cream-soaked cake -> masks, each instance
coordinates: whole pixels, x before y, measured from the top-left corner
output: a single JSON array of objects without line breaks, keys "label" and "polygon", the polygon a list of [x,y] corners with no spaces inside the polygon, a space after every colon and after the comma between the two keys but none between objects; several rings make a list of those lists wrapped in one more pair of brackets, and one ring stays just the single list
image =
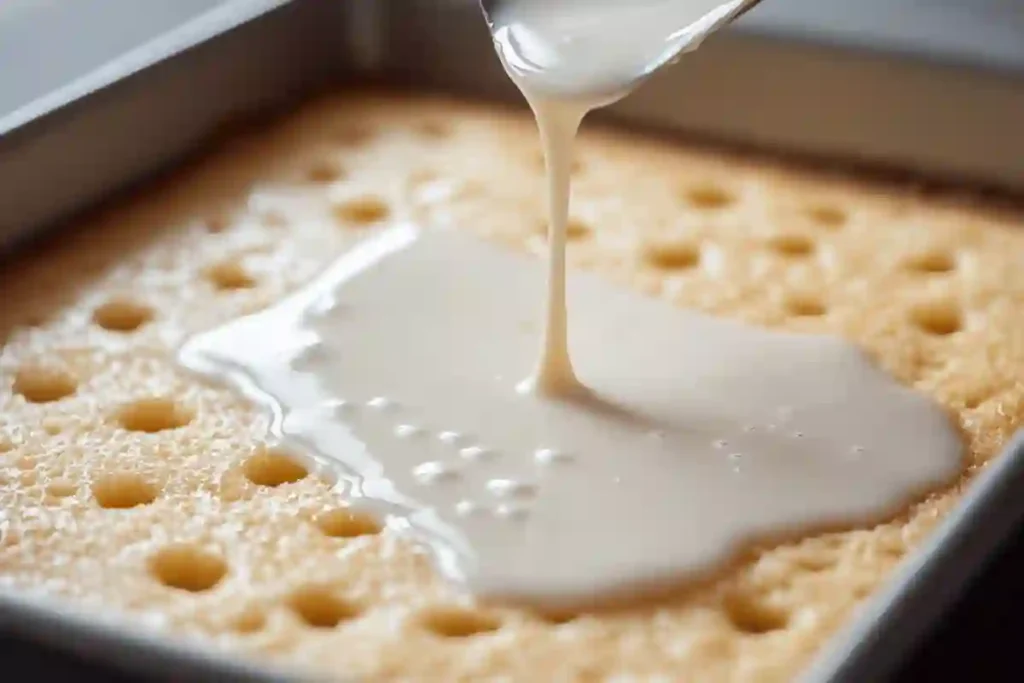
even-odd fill
[{"label": "cream-soaked cake", "polygon": [[[202,381],[179,366],[176,351],[188,339],[280,300],[315,278],[351,247],[403,224],[464,230],[512,253],[546,255],[543,163],[530,117],[438,99],[351,94],[314,103],[280,125],[232,141],[201,165],[75,226],[52,243],[8,266],[4,271],[0,499],[4,511],[0,571],[4,587],[111,612],[175,635],[198,635],[230,652],[287,663],[337,678],[353,673],[374,680],[613,680],[617,677],[714,680],[788,680],[957,500],[962,483],[918,502],[892,522],[753,549],[709,580],[653,603],[559,617],[469,598],[440,577],[427,553],[396,530],[347,505],[346,495],[292,456],[266,444],[268,416],[229,387]],[[1024,326],[1012,315],[1024,286],[1016,268],[1020,217],[918,196],[912,190],[818,176],[622,133],[584,130],[575,161],[569,268],[693,310],[780,330],[833,334],[858,344],[889,374],[938,401],[956,421],[966,443],[967,476],[999,452],[1019,422],[1021,393],[1013,379],[1024,365]]]}]

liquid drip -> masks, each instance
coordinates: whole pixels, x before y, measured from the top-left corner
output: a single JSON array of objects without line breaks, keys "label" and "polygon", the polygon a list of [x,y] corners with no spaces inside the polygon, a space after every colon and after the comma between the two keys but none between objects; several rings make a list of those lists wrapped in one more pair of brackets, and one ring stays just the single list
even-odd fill
[{"label": "liquid drip", "polygon": [[565,286],[566,272],[565,257],[571,176],[572,147],[576,132],[587,110],[585,106],[569,102],[548,102],[540,98],[529,100],[537,117],[544,153],[548,177],[549,249],[548,261],[546,313],[542,351],[533,376],[520,384],[520,391],[535,391],[552,396],[580,395],[584,390],[575,375],[568,347],[566,292]]},{"label": "liquid drip", "polygon": [[848,343],[828,338],[783,334],[689,313],[582,274],[570,274],[566,284],[574,313],[568,320],[577,372],[590,391],[578,400],[555,401],[516,392],[513,379],[531,367],[534,346],[523,324],[537,321],[544,288],[544,265],[461,234],[400,226],[369,239],[346,254],[316,281],[273,307],[194,338],[180,352],[184,365],[241,389],[273,415],[272,432],[282,447],[310,455],[313,465],[333,474],[348,499],[430,548],[443,575],[481,597],[523,602],[545,609],[573,609],[667,586],[721,563],[745,540],[829,524],[856,522],[894,512],[914,492],[942,484],[959,471],[962,447],[948,418],[924,397],[897,384]]},{"label": "liquid drip", "polygon": [[726,19],[740,2],[736,0],[660,0],[625,3],[618,0],[504,0],[496,13],[487,17],[499,56],[510,78],[517,84],[535,114],[542,144],[548,180],[549,239],[547,309],[541,355],[532,377],[520,383],[520,391],[565,397],[586,395],[573,370],[566,329],[565,260],[574,140],[583,118],[592,110],[623,98],[639,81],[677,52],[696,48],[705,34]]}]

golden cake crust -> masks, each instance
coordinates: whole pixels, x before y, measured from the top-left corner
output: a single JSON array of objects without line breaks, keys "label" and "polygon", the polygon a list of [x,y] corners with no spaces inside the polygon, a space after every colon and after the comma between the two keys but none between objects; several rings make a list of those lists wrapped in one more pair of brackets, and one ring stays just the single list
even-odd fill
[{"label": "golden cake crust", "polygon": [[0,587],[125,615],[167,633],[200,636],[231,653],[290,664],[328,676],[411,681],[788,680],[956,502],[964,484],[1007,443],[1020,422],[1024,394],[1023,221],[1021,215],[925,197],[908,187],[864,183],[711,152],[626,133],[584,129],[575,170],[570,264],[683,306],[776,328],[841,335],[864,348],[899,380],[931,395],[955,417],[967,443],[964,481],[917,503],[897,520],[866,528],[823,534],[757,551],[707,584],[656,604],[563,620],[509,608],[474,604],[437,579],[426,556],[403,539],[336,511],[343,502],[325,483],[261,447],[266,418],[229,391],[199,381],[175,366],[174,351],[187,336],[267,305],[308,280],[366,232],[398,219],[468,230],[511,247],[544,255],[543,178],[536,132],[528,115],[431,97],[346,93],[320,99],[272,128],[232,139],[210,158],[92,217],[6,267],[0,277],[0,511]]}]

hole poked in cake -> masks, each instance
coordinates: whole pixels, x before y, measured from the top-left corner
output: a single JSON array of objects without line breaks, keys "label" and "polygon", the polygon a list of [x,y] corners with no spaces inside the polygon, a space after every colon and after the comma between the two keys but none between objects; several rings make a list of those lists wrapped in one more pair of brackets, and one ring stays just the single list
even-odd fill
[{"label": "hole poked in cake", "polygon": [[266,613],[262,608],[255,606],[249,606],[237,614],[232,617],[228,625],[235,632],[243,635],[256,633],[264,629],[267,625],[268,619]]},{"label": "hole poked in cake", "polygon": [[300,481],[308,475],[308,468],[293,455],[279,448],[260,447],[243,463],[242,468],[243,475],[251,482],[257,485],[271,488]]},{"label": "hole poked in cake", "polygon": [[156,580],[168,587],[195,593],[211,590],[223,580],[228,571],[228,565],[220,555],[191,544],[175,544],[160,549],[149,559],[149,570]]},{"label": "hole poked in cake", "polygon": [[908,256],[904,261],[904,267],[911,272],[922,274],[940,274],[954,271],[957,265],[954,255],[944,250],[938,249],[930,249]]},{"label": "hole poked in cake", "polygon": [[152,503],[158,497],[159,489],[155,484],[140,474],[132,472],[114,472],[101,475],[94,479],[91,486],[91,493],[99,506],[106,509],[128,509]]},{"label": "hole poked in cake", "polygon": [[932,336],[947,336],[962,330],[963,323],[961,311],[955,303],[945,300],[939,300],[919,304],[912,308],[909,314],[911,322],[922,331]]},{"label": "hole poked in cake", "polygon": [[684,201],[693,208],[707,211],[724,209],[734,204],[736,200],[735,195],[727,188],[714,184],[707,183],[689,186],[682,189],[681,194]]},{"label": "hole poked in cake", "polygon": [[768,237],[766,243],[769,249],[782,256],[794,258],[805,257],[814,253],[815,249],[815,244],[813,240],[806,236],[798,234],[782,234]]},{"label": "hole poked in cake", "polygon": [[318,529],[326,536],[337,538],[351,538],[379,534],[383,527],[380,521],[367,513],[344,507],[326,511],[316,516],[314,522]]},{"label": "hole poked in cake", "polygon": [[149,433],[154,433],[183,427],[189,424],[194,416],[192,412],[168,397],[152,397],[137,400],[122,407],[116,416],[121,427],[130,431]]},{"label": "hole poked in cake", "polygon": [[784,301],[784,306],[788,314],[795,317],[819,317],[826,314],[828,309],[824,301],[820,298],[814,295],[807,293],[792,293],[785,296]]},{"label": "hole poked in cake", "polygon": [[288,597],[286,604],[299,619],[308,626],[315,628],[330,629],[359,616],[363,610],[358,604],[338,596],[331,588],[324,586],[311,585],[302,587],[295,591]]},{"label": "hole poked in cake", "polygon": [[57,401],[74,394],[78,387],[78,382],[75,376],[66,369],[52,365],[40,363],[25,364],[17,370],[14,377],[12,388],[14,392],[32,403],[47,403]]},{"label": "hole poked in cake", "polygon": [[543,622],[554,626],[560,626],[577,622],[586,615],[572,612],[546,612],[538,615]]},{"label": "hole poked in cake", "polygon": [[257,283],[256,279],[248,272],[243,263],[236,259],[229,259],[212,264],[205,269],[204,275],[217,290],[226,291],[254,288]]},{"label": "hole poked in cake", "polygon": [[101,305],[94,310],[93,317],[94,322],[105,330],[124,333],[135,331],[153,319],[154,315],[153,309],[149,306],[140,302],[121,297],[112,299]]},{"label": "hole poked in cake", "polygon": [[344,225],[358,227],[367,227],[384,222],[390,217],[391,211],[390,207],[384,199],[373,195],[362,195],[338,199],[332,202],[332,212],[335,218]]},{"label": "hole poked in cake", "polygon": [[751,592],[740,590],[735,590],[726,594],[722,601],[722,608],[726,617],[735,630],[743,634],[752,635],[760,635],[784,629],[788,626],[789,617],[786,612],[768,604],[759,596]]},{"label": "hole poked in cake", "polygon": [[304,176],[307,181],[316,184],[326,184],[338,181],[344,179],[347,174],[346,170],[342,164],[337,159],[327,158],[320,158],[311,162],[305,169]]},{"label": "hole poked in cake", "polygon": [[684,270],[694,268],[700,265],[701,259],[701,250],[699,245],[691,241],[683,240],[664,240],[645,245],[642,252],[643,259],[648,264],[656,268],[664,270]]},{"label": "hole poked in cake", "polygon": [[842,227],[848,222],[849,218],[847,211],[838,206],[821,204],[806,208],[806,214],[813,223],[821,227],[828,229],[837,229]]},{"label": "hole poked in cake", "polygon": [[419,616],[419,624],[427,631],[434,635],[444,638],[466,638],[494,632],[501,627],[501,622],[496,616],[477,610],[454,606],[440,606],[427,610]]}]

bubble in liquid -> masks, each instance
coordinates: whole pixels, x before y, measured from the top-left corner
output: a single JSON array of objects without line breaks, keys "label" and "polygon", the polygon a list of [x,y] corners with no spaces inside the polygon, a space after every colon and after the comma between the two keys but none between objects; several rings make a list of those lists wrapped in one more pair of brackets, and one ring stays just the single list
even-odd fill
[{"label": "bubble in liquid", "polygon": [[496,497],[501,498],[515,498],[530,497],[536,493],[536,487],[532,484],[511,479],[499,479],[490,479],[486,485],[487,490]]},{"label": "bubble in liquid", "polygon": [[436,461],[431,461],[420,464],[414,468],[412,474],[421,484],[429,485],[443,481],[453,479],[458,477],[458,472],[443,463]]},{"label": "bubble in liquid", "polygon": [[522,520],[529,516],[529,509],[521,504],[511,503],[506,503],[495,507],[495,514],[498,518],[510,520]]},{"label": "bubble in liquid", "polygon": [[402,424],[397,426],[396,426],[393,433],[396,437],[404,439],[411,438],[421,435],[424,431],[423,429],[415,425],[407,424]]},{"label": "bubble in liquid", "polygon": [[464,459],[471,461],[481,461],[492,457],[497,454],[493,450],[477,445],[463,448],[459,451],[459,455]]},{"label": "bubble in liquid", "polygon": [[386,397],[375,397],[367,401],[367,406],[376,410],[392,410],[397,408],[397,403],[394,401]]},{"label": "bubble in liquid", "polygon": [[454,431],[443,431],[438,434],[438,440],[447,445],[456,445],[465,440],[464,434]]},{"label": "bubble in liquid", "polygon": [[534,458],[538,464],[545,465],[564,463],[572,461],[572,456],[562,451],[551,448],[542,448],[535,451]]}]

